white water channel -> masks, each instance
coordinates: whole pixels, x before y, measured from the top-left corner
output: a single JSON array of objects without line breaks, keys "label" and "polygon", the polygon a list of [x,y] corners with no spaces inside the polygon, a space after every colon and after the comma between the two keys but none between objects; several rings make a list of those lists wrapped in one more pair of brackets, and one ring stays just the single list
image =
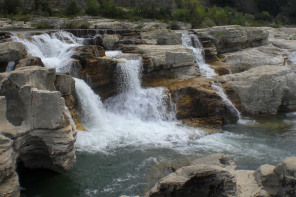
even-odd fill
[{"label": "white water channel", "polygon": [[[72,179],[78,181],[87,196],[119,196],[123,194],[134,195],[140,195],[139,188],[147,184],[147,180],[143,180],[148,167],[157,163],[163,158],[180,157],[190,155],[201,156],[219,152],[224,153],[240,161],[249,162],[251,166],[255,164],[275,163],[287,156],[293,155],[293,137],[279,137],[268,134],[266,130],[261,134],[257,128],[253,131],[243,125],[239,125],[241,132],[235,132],[237,129],[228,128],[234,132],[225,131],[221,133],[204,136],[204,130],[197,128],[187,127],[175,119],[175,107],[166,89],[161,87],[155,88],[143,88],[141,84],[142,62],[140,58],[117,51],[110,51],[105,54],[119,61],[116,69],[117,77],[117,84],[121,91],[115,96],[110,98],[103,103],[98,95],[81,79],[75,79],[77,93],[82,110],[80,112],[81,121],[88,131],[79,131],[76,144],[79,168],[72,171]],[[81,46],[82,40],[74,37],[71,33],[59,32],[50,35],[46,34],[36,35],[29,39],[15,37],[14,39],[25,44],[30,55],[40,57],[47,67],[56,67],[58,71],[66,71],[76,47]],[[203,61],[202,51],[195,48],[187,38],[182,41],[192,48],[197,62],[201,62],[201,70],[206,77],[215,77],[215,72]],[[221,86],[213,86],[221,97],[227,98]],[[104,166],[105,160],[112,160]],[[111,172],[103,170],[109,168]],[[96,163],[91,163],[98,158]],[[277,143],[273,143],[276,137]],[[123,165],[126,169],[121,169]],[[49,187],[46,182],[45,187]],[[121,170],[116,171],[117,167]]]}]

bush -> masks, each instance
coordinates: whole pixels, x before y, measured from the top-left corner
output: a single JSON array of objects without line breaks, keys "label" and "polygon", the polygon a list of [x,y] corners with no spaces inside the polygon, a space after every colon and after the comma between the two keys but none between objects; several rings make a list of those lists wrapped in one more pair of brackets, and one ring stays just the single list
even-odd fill
[{"label": "bush", "polygon": [[1,7],[2,7],[4,13],[5,12],[9,14],[15,14],[19,11],[22,6],[21,1],[19,0],[4,0],[4,1]]},{"label": "bush", "polygon": [[174,21],[170,23],[169,28],[172,30],[180,30],[181,28],[179,24],[175,21]]},{"label": "bush", "polygon": [[54,25],[50,23],[47,21],[43,21],[39,22],[32,25],[38,29],[50,29],[54,28]]},{"label": "bush", "polygon": [[68,6],[65,11],[65,14],[68,16],[75,16],[79,14],[80,12],[81,14],[81,10],[78,5],[76,1],[72,0]]},{"label": "bush", "polygon": [[36,13],[40,14],[41,11],[42,13],[42,15],[48,16],[52,16],[53,12],[48,3],[47,0],[34,0],[34,3],[32,7],[32,10]]},{"label": "bush", "polygon": [[100,6],[97,0],[88,0],[87,3],[86,15],[87,14],[93,16],[97,16],[99,14],[100,10]]},{"label": "bush", "polygon": [[262,11],[261,13],[255,15],[255,18],[256,20],[267,21],[271,22],[273,19],[273,17],[269,14],[270,13],[266,11]]}]

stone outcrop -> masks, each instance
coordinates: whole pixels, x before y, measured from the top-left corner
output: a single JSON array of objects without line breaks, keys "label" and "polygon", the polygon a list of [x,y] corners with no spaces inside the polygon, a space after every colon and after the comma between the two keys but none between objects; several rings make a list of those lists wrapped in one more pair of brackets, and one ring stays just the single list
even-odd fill
[{"label": "stone outcrop", "polygon": [[37,66],[44,67],[44,65],[42,61],[39,57],[28,57],[24,59],[21,59],[15,67],[15,69],[16,69],[28,66]]},{"label": "stone outcrop", "polygon": [[236,51],[250,47],[254,47],[264,45],[268,43],[268,35],[269,37],[268,31],[261,28],[252,27],[230,26],[216,26],[218,27],[205,28],[207,29],[193,30],[201,39],[206,38],[210,39],[212,43],[216,46],[218,54],[227,52],[231,52]]},{"label": "stone outcrop", "polygon": [[5,72],[7,66],[9,62],[13,61],[14,62],[17,64],[19,61],[20,60],[26,57],[27,55],[26,47],[21,43],[15,42],[3,42],[5,43],[0,43],[0,72]]},{"label": "stone outcrop", "polygon": [[229,67],[232,73],[236,73],[245,71],[250,69],[256,67],[264,65],[279,66],[284,66],[286,61],[287,61],[287,55],[279,49],[271,45],[267,45],[265,46],[247,49],[244,50],[231,53],[225,53],[223,54],[224,58],[224,62],[229,65]]},{"label": "stone outcrop", "polygon": [[136,45],[138,46],[127,47],[123,49],[123,52],[142,54],[142,55],[144,62],[144,72],[150,72],[160,70],[165,70],[165,69],[181,67],[186,66],[192,66],[195,64],[193,55],[192,50],[189,49],[181,45]]},{"label": "stone outcrop", "polygon": [[166,79],[156,80],[147,84],[154,87],[158,86],[162,86],[168,88],[176,104],[177,111],[176,115],[177,119],[181,120],[189,125],[194,126],[200,126],[210,128],[221,128],[222,124],[236,123],[238,119],[238,115],[234,109],[229,107],[224,103],[219,95],[212,89],[211,85],[213,80],[201,77],[197,78],[190,78],[182,81]]},{"label": "stone outcrop", "polygon": [[100,95],[103,100],[116,92],[115,77],[114,75],[117,62],[110,57],[105,56],[105,53],[102,47],[94,46],[81,46],[76,49],[77,51],[74,57],[77,61],[73,64],[72,68],[71,75],[82,79]]},{"label": "stone outcrop", "polygon": [[[273,114],[279,111],[292,111],[296,110],[296,91],[295,93],[296,85],[295,78],[296,76],[290,67],[284,66],[259,66],[246,71],[241,73],[226,75],[222,77],[226,82],[225,86],[230,85],[238,97],[242,106],[244,111],[250,114]],[[234,101],[232,101],[236,104],[240,104]]]},{"label": "stone outcrop", "polygon": [[65,105],[65,100],[61,97],[61,93],[57,91],[54,84],[56,77],[55,69],[51,68],[44,68],[35,66],[20,68],[10,73],[4,73],[0,74],[0,126],[1,124],[0,133],[0,175],[0,196],[19,196],[19,187],[18,178],[15,170],[17,161],[23,163],[26,168],[44,168],[59,172],[65,172],[72,168],[75,162],[75,154],[74,143],[76,139],[76,130],[74,126],[71,122],[68,110]]},{"label": "stone outcrop", "polygon": [[166,45],[180,45],[182,44],[181,33],[169,32],[171,31],[165,30],[157,30],[153,31],[143,32],[141,33],[142,39],[144,39],[147,43],[151,44]]},{"label": "stone outcrop", "polygon": [[247,170],[235,170],[235,166],[234,161],[230,160],[227,156],[219,154],[216,154],[194,161],[191,165],[183,167],[163,178],[148,192],[146,193],[145,197],[188,197],[192,196],[233,197],[267,197],[274,196],[291,197],[296,195],[296,184],[295,180],[296,176],[296,158],[294,157],[288,158],[278,165],[277,166],[265,165],[261,166],[257,171]]}]

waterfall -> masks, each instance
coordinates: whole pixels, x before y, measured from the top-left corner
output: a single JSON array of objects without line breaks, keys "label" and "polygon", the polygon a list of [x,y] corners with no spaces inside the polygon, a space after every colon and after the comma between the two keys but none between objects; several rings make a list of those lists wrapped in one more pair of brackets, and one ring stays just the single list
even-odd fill
[{"label": "waterfall", "polygon": [[196,35],[186,33],[183,33],[182,36],[182,45],[192,50],[193,52],[194,58],[196,63],[198,64],[201,74],[207,78],[212,78],[213,76],[217,76],[216,72],[206,63],[205,64],[204,55],[204,51],[201,43]]},{"label": "waterfall", "polygon": [[57,72],[66,72],[70,69],[66,66],[70,66],[72,61],[72,56],[75,52],[75,47],[82,46],[83,40],[75,37],[73,34],[66,32],[60,31],[54,33],[48,34],[46,33],[32,36],[30,39],[16,36],[18,35],[13,36],[13,40],[19,42],[23,43],[25,45],[29,55],[36,56],[41,58],[46,67],[55,67],[57,70]]},{"label": "waterfall", "polygon": [[6,68],[6,71],[4,72],[8,73],[14,70],[16,63],[14,61],[10,61],[9,63],[8,61],[8,64]]}]

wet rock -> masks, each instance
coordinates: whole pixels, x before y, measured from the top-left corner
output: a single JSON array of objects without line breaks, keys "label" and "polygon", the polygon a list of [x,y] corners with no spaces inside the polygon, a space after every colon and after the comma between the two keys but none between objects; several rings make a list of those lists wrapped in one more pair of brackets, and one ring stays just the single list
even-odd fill
[{"label": "wet rock", "polygon": [[0,72],[5,72],[8,62],[13,61],[17,63],[18,63],[18,61],[26,57],[27,53],[26,48],[22,43],[14,42],[7,42],[3,43],[0,43]]},{"label": "wet rock", "polygon": [[75,59],[77,59],[77,67],[75,67],[71,73],[71,75],[82,79],[98,93],[103,100],[107,98],[111,95],[115,94],[116,90],[115,79],[115,73],[117,62],[110,57],[105,56],[105,53],[102,47],[94,46],[83,46],[77,48],[77,52],[74,56]]},{"label": "wet rock", "polygon": [[296,77],[291,68],[284,66],[260,66],[244,72],[235,74],[221,76],[231,88],[232,87],[236,95],[238,95],[239,99],[244,111],[251,114],[273,114],[279,111],[292,111],[296,110],[296,106],[295,87],[296,89],[295,77]]},{"label": "wet rock", "polygon": [[250,47],[260,46],[264,45],[268,43],[268,38],[269,32],[262,28],[250,27],[243,27],[235,25],[233,26],[221,26],[206,28],[207,29],[194,30],[200,38],[204,37],[210,39],[217,49],[218,54],[227,52],[231,52],[236,51]]},{"label": "wet rock", "polygon": [[201,126],[211,128],[221,128],[221,124],[226,124],[233,123],[237,122],[238,118],[237,113],[230,108],[224,103],[219,95],[212,89],[211,84],[213,80],[201,77],[197,78],[192,78],[180,81],[176,80],[166,79],[155,80],[149,83],[150,86],[162,86],[168,88],[174,100],[177,104],[177,111],[176,115],[177,119],[181,120],[186,123],[192,126]]},{"label": "wet rock", "polygon": [[37,66],[44,67],[44,65],[42,61],[39,57],[27,57],[29,58],[21,59],[19,62],[15,67],[15,69],[22,68],[20,67],[33,66]]}]

